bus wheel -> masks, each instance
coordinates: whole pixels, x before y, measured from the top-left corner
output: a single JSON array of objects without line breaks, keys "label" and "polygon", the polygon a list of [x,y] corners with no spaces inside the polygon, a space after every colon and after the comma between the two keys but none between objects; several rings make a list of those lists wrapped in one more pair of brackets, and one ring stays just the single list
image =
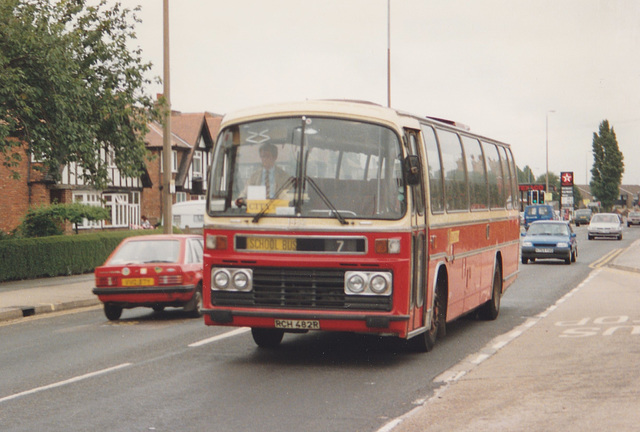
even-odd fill
[{"label": "bus wheel", "polygon": [[446,334],[445,313],[442,290],[438,287],[435,293],[434,306],[431,312],[431,325],[428,330],[414,337],[409,341],[412,349],[417,352],[428,352],[432,350],[435,345],[437,337],[442,337]]},{"label": "bus wheel", "polygon": [[202,303],[202,286],[203,285],[199,284],[194,292],[192,299],[184,305],[183,310],[189,314],[189,316],[196,318],[200,317],[202,315],[201,311]]},{"label": "bus wheel", "polygon": [[499,313],[502,291],[502,277],[500,265],[496,265],[493,278],[492,293],[492,298],[480,307],[479,314],[479,318],[486,320],[495,320]]},{"label": "bus wheel", "polygon": [[104,311],[105,315],[110,321],[114,321],[118,320],[121,316],[123,308],[119,306],[110,304],[104,304]]},{"label": "bus wheel", "polygon": [[283,338],[284,330],[278,329],[252,328],[251,331],[254,341],[259,347],[266,348],[271,348],[275,347],[280,344]]}]

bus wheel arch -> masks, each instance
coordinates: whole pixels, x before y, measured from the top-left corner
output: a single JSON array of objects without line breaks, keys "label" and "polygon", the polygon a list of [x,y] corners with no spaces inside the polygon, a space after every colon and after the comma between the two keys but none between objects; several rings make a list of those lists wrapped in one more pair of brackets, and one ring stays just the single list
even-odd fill
[{"label": "bus wheel arch", "polygon": [[[434,307],[437,311],[438,324],[437,335],[439,338],[443,338],[446,334],[446,322],[448,303],[448,275],[446,267],[444,265],[439,269],[434,292]],[[435,313],[433,317],[437,317]]]},{"label": "bus wheel arch", "polygon": [[430,313],[429,328],[424,331],[410,340],[410,345],[415,351],[422,352],[427,352],[432,350],[435,345],[436,339],[446,336],[446,316],[448,293],[448,276],[445,265],[442,265],[437,271],[436,281],[433,288],[432,305],[430,311],[425,311],[425,323],[428,314]]},{"label": "bus wheel arch", "polygon": [[479,318],[490,321],[490,320],[494,320],[498,317],[501,303],[501,297],[503,293],[503,284],[502,261],[503,260],[499,252],[496,256],[494,266],[491,298],[479,308],[478,313]]}]

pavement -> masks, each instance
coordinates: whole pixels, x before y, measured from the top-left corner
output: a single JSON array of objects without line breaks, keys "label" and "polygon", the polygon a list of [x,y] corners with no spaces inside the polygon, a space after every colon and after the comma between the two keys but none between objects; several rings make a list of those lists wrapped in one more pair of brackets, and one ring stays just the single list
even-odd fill
[{"label": "pavement", "polygon": [[[454,431],[459,432],[486,430],[499,431],[577,431],[640,431],[640,239],[625,249],[619,249],[590,265],[593,269],[587,278],[548,309],[509,332],[496,338],[482,349],[441,374],[434,380],[441,385],[431,398],[415,402],[416,407],[406,414],[387,423],[378,432]],[[0,322],[21,319],[25,316],[98,305],[99,301],[91,291],[94,286],[94,274],[0,283]]]},{"label": "pavement", "polygon": [[92,292],[95,282],[94,275],[92,273],[83,275],[58,277],[6,282],[0,283],[0,322],[18,319],[28,316],[59,311],[92,306],[100,304],[99,300]]}]

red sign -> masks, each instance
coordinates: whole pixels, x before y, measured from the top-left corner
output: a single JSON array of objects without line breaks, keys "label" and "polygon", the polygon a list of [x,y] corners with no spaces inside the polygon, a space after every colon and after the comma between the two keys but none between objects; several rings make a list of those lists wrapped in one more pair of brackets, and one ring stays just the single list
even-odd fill
[{"label": "red sign", "polygon": [[561,186],[573,186],[574,182],[573,178],[573,172],[561,172]]},{"label": "red sign", "polygon": [[522,191],[536,190],[540,191],[544,191],[545,189],[545,185],[543,184],[519,184],[519,190]]}]

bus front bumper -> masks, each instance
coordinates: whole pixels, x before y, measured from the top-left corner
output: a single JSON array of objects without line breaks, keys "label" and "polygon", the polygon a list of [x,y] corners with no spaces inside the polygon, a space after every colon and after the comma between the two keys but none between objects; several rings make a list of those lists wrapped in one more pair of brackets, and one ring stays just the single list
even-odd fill
[{"label": "bus front bumper", "polygon": [[402,337],[406,335],[407,322],[411,318],[407,315],[387,315],[363,313],[352,313],[348,314],[340,313],[305,312],[252,311],[242,310],[212,309],[202,309],[205,319],[205,325],[221,325],[272,328],[276,328],[276,321],[318,321],[320,330],[386,333],[397,335]]}]

